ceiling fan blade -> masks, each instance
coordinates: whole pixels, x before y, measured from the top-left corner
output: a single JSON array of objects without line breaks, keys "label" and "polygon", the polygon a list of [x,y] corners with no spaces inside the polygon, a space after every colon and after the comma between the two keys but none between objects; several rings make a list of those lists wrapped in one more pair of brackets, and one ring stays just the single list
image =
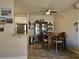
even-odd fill
[{"label": "ceiling fan blade", "polygon": [[57,13],[57,11],[51,11],[51,13]]},{"label": "ceiling fan blade", "polygon": [[50,12],[50,15],[54,13],[54,14],[58,12],[56,10],[44,9],[40,11],[42,15],[43,14],[46,14],[46,12]]}]

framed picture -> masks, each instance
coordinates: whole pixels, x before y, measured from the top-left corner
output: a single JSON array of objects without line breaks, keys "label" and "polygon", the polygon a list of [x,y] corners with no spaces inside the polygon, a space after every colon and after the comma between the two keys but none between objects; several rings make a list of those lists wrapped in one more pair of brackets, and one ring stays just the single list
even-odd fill
[{"label": "framed picture", "polygon": [[1,8],[1,15],[4,16],[11,16],[11,8]]},{"label": "framed picture", "polygon": [[0,32],[3,32],[4,31],[4,27],[0,27]]},{"label": "framed picture", "polygon": [[6,18],[6,23],[13,23],[13,19],[11,18]]},{"label": "framed picture", "polygon": [[5,19],[6,21],[5,17],[0,17],[0,23],[1,25],[5,24]]},{"label": "framed picture", "polygon": [[17,34],[27,34],[27,24],[16,24],[16,30]]}]

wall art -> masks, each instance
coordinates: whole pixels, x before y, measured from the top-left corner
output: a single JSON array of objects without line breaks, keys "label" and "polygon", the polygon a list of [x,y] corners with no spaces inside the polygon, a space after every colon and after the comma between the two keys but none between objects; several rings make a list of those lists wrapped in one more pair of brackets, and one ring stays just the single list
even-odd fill
[{"label": "wall art", "polygon": [[6,18],[6,23],[13,23],[13,19],[11,18]]},{"label": "wall art", "polygon": [[11,16],[11,8],[1,8],[1,16]]},{"label": "wall art", "polygon": [[27,24],[16,24],[16,30],[17,34],[27,34]]},{"label": "wall art", "polygon": [[3,32],[4,31],[4,27],[0,27],[0,32]]},{"label": "wall art", "polygon": [[6,24],[5,23],[5,17],[0,17],[0,25]]}]

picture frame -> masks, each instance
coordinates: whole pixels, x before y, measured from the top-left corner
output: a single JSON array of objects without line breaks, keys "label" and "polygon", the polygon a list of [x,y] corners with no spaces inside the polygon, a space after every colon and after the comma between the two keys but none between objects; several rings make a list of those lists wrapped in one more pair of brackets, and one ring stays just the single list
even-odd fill
[{"label": "picture frame", "polygon": [[1,8],[1,16],[11,16],[11,8]]},{"label": "picture frame", "polygon": [[5,23],[5,19],[6,21],[5,17],[0,17],[0,25],[4,25]]},{"label": "picture frame", "polygon": [[4,31],[4,27],[0,27],[0,32],[3,32]]},{"label": "picture frame", "polygon": [[5,22],[8,23],[13,23],[13,19],[8,17],[7,17]]},{"label": "picture frame", "polygon": [[16,26],[16,33],[19,34],[27,34],[28,32],[28,28],[26,23],[17,23]]}]

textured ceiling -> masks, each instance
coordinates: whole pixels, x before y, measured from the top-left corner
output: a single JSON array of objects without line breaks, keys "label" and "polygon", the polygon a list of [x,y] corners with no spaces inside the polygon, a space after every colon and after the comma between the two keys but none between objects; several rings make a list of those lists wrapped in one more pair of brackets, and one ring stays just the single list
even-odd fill
[{"label": "textured ceiling", "polygon": [[26,11],[28,11],[32,14],[39,14],[41,10],[48,9],[54,10],[54,9],[60,12],[61,11],[66,9],[76,2],[78,0],[15,0],[15,12],[17,13],[21,12],[22,13],[26,13]]}]

